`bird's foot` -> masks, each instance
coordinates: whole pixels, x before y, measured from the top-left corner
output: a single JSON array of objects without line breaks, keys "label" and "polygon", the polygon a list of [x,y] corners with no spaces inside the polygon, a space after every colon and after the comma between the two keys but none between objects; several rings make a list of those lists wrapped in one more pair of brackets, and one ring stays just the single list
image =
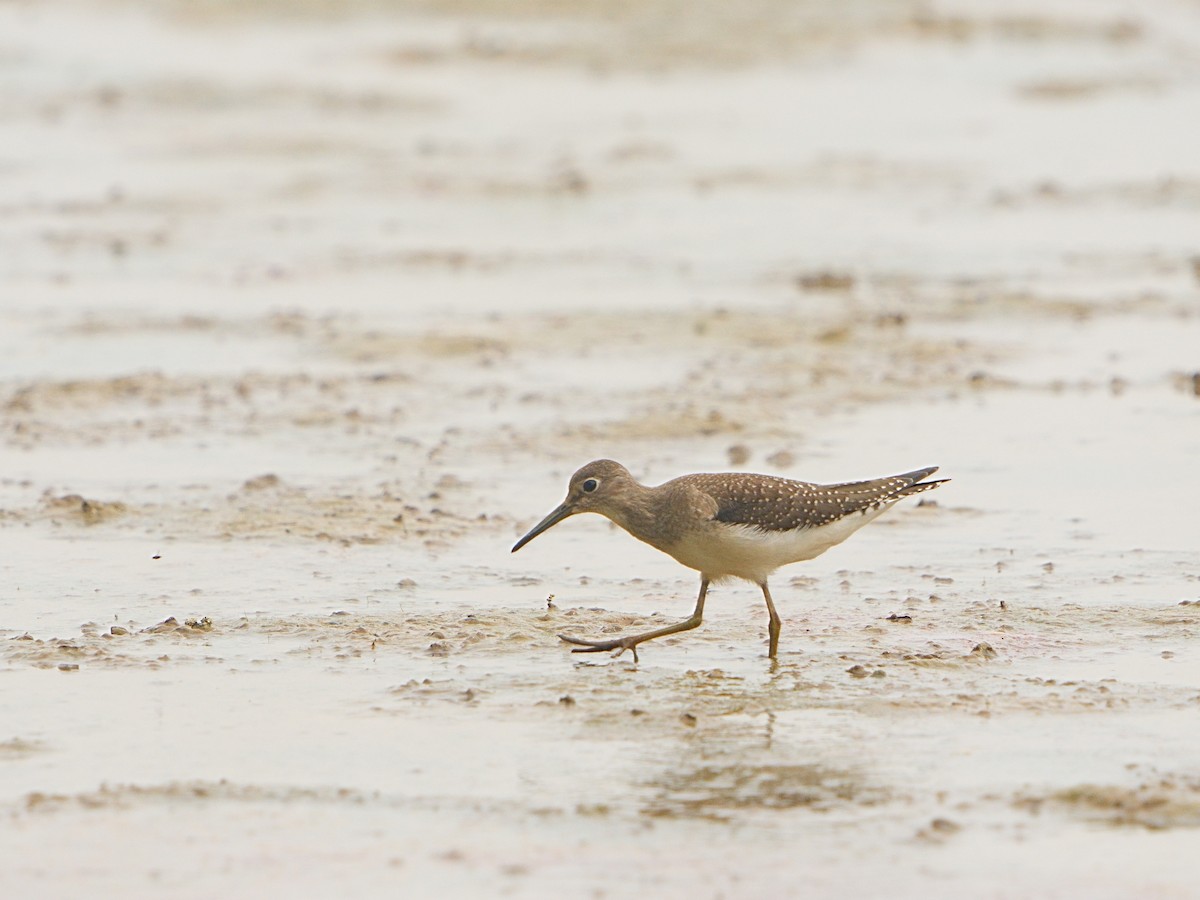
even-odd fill
[{"label": "bird's foot", "polygon": [[631,636],[601,641],[593,641],[560,634],[557,636],[565,642],[581,646],[571,651],[577,653],[586,653],[616,651],[612,656],[619,657],[627,650],[631,651],[636,665],[639,661],[636,645],[643,639],[638,636]]}]

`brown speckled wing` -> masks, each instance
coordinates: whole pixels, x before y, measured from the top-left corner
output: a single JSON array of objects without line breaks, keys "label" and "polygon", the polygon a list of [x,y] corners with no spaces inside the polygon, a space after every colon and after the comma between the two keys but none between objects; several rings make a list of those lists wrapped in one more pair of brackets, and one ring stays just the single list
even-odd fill
[{"label": "brown speckled wing", "polygon": [[795,481],[774,476],[726,473],[688,475],[678,479],[712,496],[719,507],[714,519],[722,522],[752,526],[768,531],[794,530],[824,525],[850,514],[871,508],[938,486],[942,481],[920,482],[936,470],[935,466],[899,475],[872,480],[824,485]]}]

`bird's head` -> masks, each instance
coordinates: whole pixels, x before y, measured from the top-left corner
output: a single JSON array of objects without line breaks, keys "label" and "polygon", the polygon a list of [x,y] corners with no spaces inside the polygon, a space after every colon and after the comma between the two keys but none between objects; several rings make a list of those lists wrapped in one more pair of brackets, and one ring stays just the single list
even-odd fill
[{"label": "bird's head", "polygon": [[586,512],[594,512],[611,517],[610,511],[621,494],[634,480],[625,467],[613,460],[601,459],[587,464],[574,473],[570,480],[566,499],[535,526],[513,546],[512,552],[516,552],[534,538],[559,522],[573,515]]}]

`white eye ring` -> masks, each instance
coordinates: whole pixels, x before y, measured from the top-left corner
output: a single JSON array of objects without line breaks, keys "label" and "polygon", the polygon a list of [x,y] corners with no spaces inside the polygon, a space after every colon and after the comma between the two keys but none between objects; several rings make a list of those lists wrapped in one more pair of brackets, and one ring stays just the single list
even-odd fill
[{"label": "white eye ring", "polygon": [[587,493],[595,492],[599,485],[599,481],[594,478],[588,478],[581,485],[583,491]]}]

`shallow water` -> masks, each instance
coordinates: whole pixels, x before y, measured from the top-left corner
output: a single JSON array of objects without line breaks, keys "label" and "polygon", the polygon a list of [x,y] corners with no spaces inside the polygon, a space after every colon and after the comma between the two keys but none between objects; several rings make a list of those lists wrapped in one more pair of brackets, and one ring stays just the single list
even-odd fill
[{"label": "shallow water", "polygon": [[[6,892],[16,896],[395,895],[792,896],[1091,896],[1191,896],[1200,812],[1200,570],[1197,565],[1200,303],[1195,241],[1199,19],[1176,3],[1009,5],[787,4],[748,20],[693,5],[637,4],[599,22],[587,9],[462,7],[161,5],[158,12],[97,0],[0,8],[0,65],[13,88],[0,107],[0,537],[0,783]],[[556,635],[610,635],[672,622],[691,612],[697,577],[598,518],[573,518],[511,556],[511,543],[559,501],[571,471],[595,456],[618,457],[651,484],[686,471],[748,469],[831,482],[939,464],[950,484],[885,516],[821,558],[777,573],[771,586],[784,621],[779,662],[765,660],[766,614],[754,585],[714,585],[702,629],[643,645],[639,658],[570,654]]]}]

